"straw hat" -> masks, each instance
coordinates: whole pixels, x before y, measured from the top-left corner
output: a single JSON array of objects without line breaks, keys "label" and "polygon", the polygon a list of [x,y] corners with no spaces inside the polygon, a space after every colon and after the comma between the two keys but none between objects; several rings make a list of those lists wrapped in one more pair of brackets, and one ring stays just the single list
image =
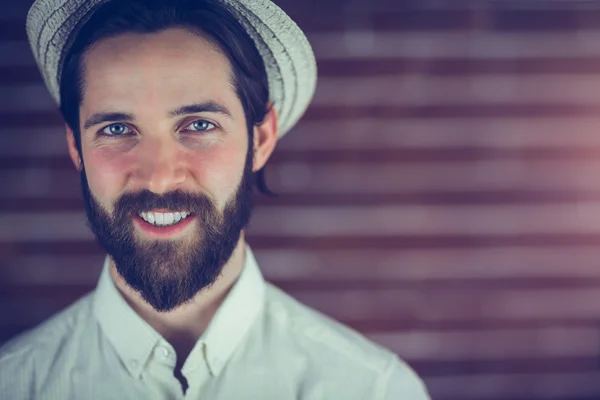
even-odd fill
[{"label": "straw hat", "polygon": [[[227,7],[253,40],[264,62],[268,79],[270,101],[274,104],[279,116],[279,137],[291,129],[306,110],[314,94],[317,75],[315,58],[311,47],[304,34],[285,12],[269,0],[218,0]],[[36,0],[28,12],[26,25],[28,38],[34,57],[49,91],[54,100],[59,104],[59,79],[62,67],[62,62],[67,51],[66,45],[68,40],[89,18],[98,5],[110,0]]]}]

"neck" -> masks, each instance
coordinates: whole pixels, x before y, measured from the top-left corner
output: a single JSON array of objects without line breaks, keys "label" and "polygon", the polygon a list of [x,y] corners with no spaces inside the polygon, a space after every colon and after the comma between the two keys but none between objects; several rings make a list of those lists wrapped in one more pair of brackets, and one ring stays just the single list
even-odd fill
[{"label": "neck", "polygon": [[124,279],[118,272],[112,258],[110,273],[115,285],[124,298],[133,309],[151,326],[177,349],[179,353],[187,353],[206,329],[218,308],[241,273],[245,259],[245,241],[243,232],[230,258],[224,266],[217,280],[213,284],[197,293],[192,300],[168,312],[158,312],[142,298],[140,294],[127,285]]}]

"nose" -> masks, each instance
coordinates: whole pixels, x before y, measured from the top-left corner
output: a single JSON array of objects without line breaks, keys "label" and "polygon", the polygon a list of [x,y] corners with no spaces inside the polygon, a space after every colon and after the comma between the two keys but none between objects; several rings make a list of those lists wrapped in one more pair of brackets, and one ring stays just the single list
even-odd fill
[{"label": "nose", "polygon": [[186,174],[184,166],[183,158],[174,139],[169,137],[164,139],[152,138],[146,138],[139,148],[139,161],[136,175],[141,186],[157,194],[162,194],[180,188],[186,178]]}]

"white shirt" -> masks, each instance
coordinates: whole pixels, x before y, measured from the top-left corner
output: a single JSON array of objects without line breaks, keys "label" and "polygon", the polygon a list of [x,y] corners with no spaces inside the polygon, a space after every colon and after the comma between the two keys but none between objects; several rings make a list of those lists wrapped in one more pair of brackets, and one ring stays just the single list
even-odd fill
[{"label": "white shirt", "polygon": [[108,257],[96,289],[40,326],[8,343],[0,351],[0,398],[13,400],[30,399],[66,400],[73,399],[201,399],[270,400],[303,399],[425,400],[429,398],[421,381],[412,370],[392,353],[369,341],[350,329],[303,305],[265,281],[249,248],[241,274],[181,368],[189,386],[185,394],[174,375],[175,353],[171,345],[127,304],[116,288],[110,276]]}]

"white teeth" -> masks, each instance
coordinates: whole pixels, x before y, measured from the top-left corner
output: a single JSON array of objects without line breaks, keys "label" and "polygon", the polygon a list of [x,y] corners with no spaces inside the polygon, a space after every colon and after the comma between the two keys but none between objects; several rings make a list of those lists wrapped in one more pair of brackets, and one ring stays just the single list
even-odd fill
[{"label": "white teeth", "polygon": [[145,221],[154,225],[161,226],[165,226],[172,225],[187,217],[190,213],[184,212],[167,213],[151,212],[143,212],[139,214]]},{"label": "white teeth", "polygon": [[163,215],[163,221],[164,225],[169,225],[173,224],[174,220],[174,216],[173,213],[166,213],[164,214]]}]

